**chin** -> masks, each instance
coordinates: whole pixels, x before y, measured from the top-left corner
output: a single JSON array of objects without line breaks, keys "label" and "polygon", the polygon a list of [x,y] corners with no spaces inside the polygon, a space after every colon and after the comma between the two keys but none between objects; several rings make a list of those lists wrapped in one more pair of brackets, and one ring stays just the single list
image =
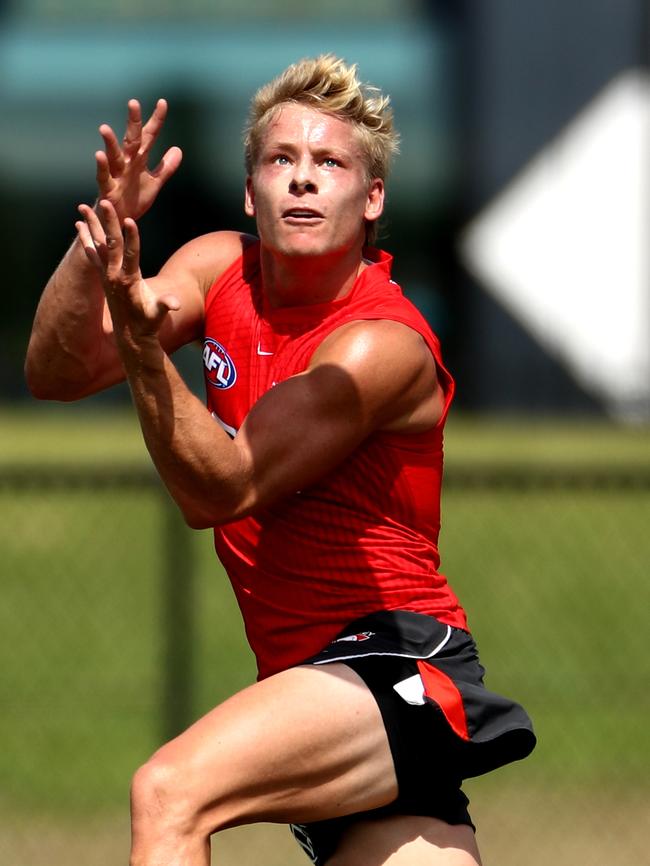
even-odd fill
[{"label": "chin", "polygon": [[294,258],[307,257],[322,257],[322,258],[345,255],[353,248],[358,248],[361,253],[363,239],[359,240],[355,238],[333,244],[330,240],[304,234],[299,236],[280,238],[272,247],[279,254]]},{"label": "chin", "polygon": [[334,253],[332,248],[315,238],[294,238],[292,239],[284,239],[271,246],[274,250],[280,254],[290,257],[307,257],[322,256]]}]

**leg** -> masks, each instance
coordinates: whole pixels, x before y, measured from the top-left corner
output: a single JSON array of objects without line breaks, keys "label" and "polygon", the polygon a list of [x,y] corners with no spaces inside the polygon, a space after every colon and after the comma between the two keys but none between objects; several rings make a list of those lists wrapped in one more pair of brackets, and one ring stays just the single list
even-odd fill
[{"label": "leg", "polygon": [[393,801],[397,794],[397,784],[388,742],[377,703],[359,676],[343,664],[291,669],[252,686],[225,702],[155,754],[134,776],[132,791],[132,866],[209,866],[209,836],[218,829],[258,821],[309,822],[375,808]]},{"label": "leg", "polygon": [[480,866],[481,862],[473,831],[468,825],[452,826],[434,818],[396,815],[380,819],[360,821],[349,828],[343,837],[335,853],[328,861],[327,866],[359,866],[359,852],[363,851],[363,866]]}]

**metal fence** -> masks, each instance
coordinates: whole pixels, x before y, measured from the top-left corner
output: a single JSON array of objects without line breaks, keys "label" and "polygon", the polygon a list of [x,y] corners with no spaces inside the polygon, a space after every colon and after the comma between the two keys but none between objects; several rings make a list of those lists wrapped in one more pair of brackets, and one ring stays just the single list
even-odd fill
[{"label": "metal fence", "polygon": [[[153,473],[126,467],[102,469],[3,469],[0,475],[0,562],[3,602],[0,608],[0,743],[0,863],[10,866],[57,866],[74,862],[100,866],[127,862],[128,786],[131,773],[164,740],[255,676],[233,596],[212,551],[210,534],[188,531]],[[447,472],[441,542],[444,570],[467,608],[491,687],[521,700],[534,718],[540,745],[527,761],[466,784],[486,866],[588,864],[592,866],[635,866],[648,861],[649,658],[646,648],[650,603],[650,473],[647,469],[593,470],[454,467]],[[291,866],[306,862],[283,828],[264,826],[226,832],[215,846],[215,862],[262,866]]]}]

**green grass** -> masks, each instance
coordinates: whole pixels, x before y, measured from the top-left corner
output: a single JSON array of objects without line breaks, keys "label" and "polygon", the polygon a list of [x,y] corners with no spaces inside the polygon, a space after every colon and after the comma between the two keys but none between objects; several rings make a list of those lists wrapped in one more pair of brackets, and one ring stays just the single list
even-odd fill
[{"label": "green grass", "polygon": [[135,412],[127,408],[105,408],[88,410],[83,404],[34,403],[22,408],[0,408],[0,466],[70,464],[92,465],[118,463],[148,465],[148,455],[143,441]]},{"label": "green grass", "polygon": [[[607,421],[550,419],[488,418],[451,413],[446,432],[446,454],[449,465],[488,464],[638,466],[650,467],[650,427],[620,426]],[[128,407],[109,408],[103,404],[63,404],[34,402],[19,408],[0,408],[0,464],[80,462],[117,461],[147,463],[148,457],[134,412]]]},{"label": "green grass", "polygon": [[446,428],[445,441],[446,460],[449,466],[493,465],[500,466],[508,465],[570,467],[639,467],[650,468],[650,426],[621,426],[611,422],[570,418],[518,418],[514,417],[496,418],[480,416],[456,415],[452,412]]},{"label": "green grass", "polygon": [[[167,497],[161,489],[41,488],[37,484],[24,489],[0,488],[0,561],[3,601],[0,611],[0,743],[0,862],[33,866],[68,862],[63,852],[78,849],[62,840],[60,860],[52,851],[29,848],[27,827],[40,827],[44,839],[75,838],[74,821],[79,818],[105,840],[105,858],[90,859],[78,852],[73,861],[113,863],[109,824],[125,814],[130,774],[164,738],[165,575],[179,543],[188,544],[176,577],[192,602],[191,716],[198,715],[253,679],[254,671],[233,594],[213,553],[210,533],[174,530]],[[494,863],[610,863],[612,845],[593,845],[588,814],[604,814],[602,791],[622,792],[608,806],[609,832],[626,841],[641,819],[636,804],[648,796],[647,773],[639,756],[650,753],[648,681],[647,612],[650,607],[650,490],[574,489],[489,490],[451,487],[443,496],[442,567],[465,605],[488,672],[488,685],[521,700],[533,715],[540,741],[536,753],[524,764],[467,784],[477,818],[489,828],[486,845]],[[458,418],[450,424],[447,440],[449,468],[483,465],[610,466],[649,469],[648,430],[581,424],[490,422]],[[26,411],[0,411],[0,467],[63,466],[150,465],[132,412],[37,406]],[[528,824],[536,841],[535,856],[507,852],[516,827]],[[541,820],[570,832],[568,814],[575,831],[564,854],[557,852],[558,834],[539,826]],[[267,841],[251,844],[250,864],[261,862],[259,850],[285,850]],[[301,855],[282,853],[277,862],[302,863]],[[225,843],[226,862],[235,861],[237,844]],[[588,859],[570,853],[588,845]]]}]

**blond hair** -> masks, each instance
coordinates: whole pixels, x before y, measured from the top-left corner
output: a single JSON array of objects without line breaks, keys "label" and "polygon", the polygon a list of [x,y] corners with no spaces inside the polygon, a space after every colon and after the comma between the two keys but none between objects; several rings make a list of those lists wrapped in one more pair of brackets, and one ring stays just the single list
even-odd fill
[{"label": "blond hair", "polygon": [[[257,160],[263,136],[269,124],[278,114],[282,105],[288,103],[302,104],[350,122],[357,135],[365,163],[368,183],[375,178],[386,179],[392,157],[399,151],[399,136],[394,127],[390,99],[374,86],[363,84],[357,79],[357,65],[349,65],[330,53],[310,59],[304,59],[290,66],[276,78],[258,90],[251,101],[249,116],[244,133],[246,172],[251,175]],[[374,240],[374,225],[367,224],[369,240]]]}]

